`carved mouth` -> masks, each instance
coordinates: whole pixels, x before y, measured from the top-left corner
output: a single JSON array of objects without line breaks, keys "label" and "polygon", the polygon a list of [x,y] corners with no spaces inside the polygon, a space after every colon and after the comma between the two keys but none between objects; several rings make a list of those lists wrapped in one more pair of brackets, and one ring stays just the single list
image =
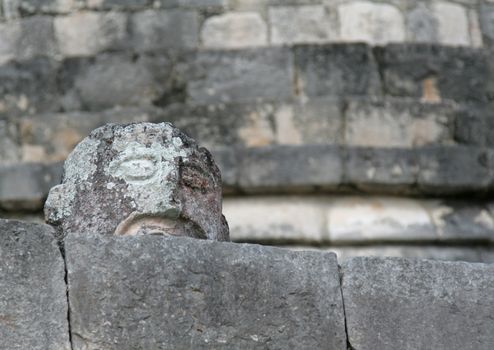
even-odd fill
[{"label": "carved mouth", "polygon": [[114,235],[121,235],[134,236],[139,235],[180,235],[177,231],[178,221],[174,219],[163,217],[146,215],[146,214],[133,213],[119,224],[116,229]]}]

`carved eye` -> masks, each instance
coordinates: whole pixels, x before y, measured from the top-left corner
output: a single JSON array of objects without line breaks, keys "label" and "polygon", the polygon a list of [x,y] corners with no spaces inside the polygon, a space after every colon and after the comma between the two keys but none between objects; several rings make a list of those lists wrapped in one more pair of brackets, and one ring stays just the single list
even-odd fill
[{"label": "carved eye", "polygon": [[192,165],[187,165],[182,168],[182,181],[184,185],[194,189],[198,189],[203,190],[207,189],[210,185],[210,179],[208,175],[204,173],[201,169],[196,166]]},{"label": "carved eye", "polygon": [[158,170],[157,164],[156,160],[151,157],[147,156],[138,156],[129,158],[122,161],[119,165],[117,171],[118,175],[122,177],[129,182],[142,182],[150,179],[154,177]]}]

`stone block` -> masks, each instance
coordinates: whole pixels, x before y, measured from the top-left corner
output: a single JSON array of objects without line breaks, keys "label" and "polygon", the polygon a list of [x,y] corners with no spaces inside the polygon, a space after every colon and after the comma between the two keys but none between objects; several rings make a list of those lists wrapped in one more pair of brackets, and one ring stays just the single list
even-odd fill
[{"label": "stone block", "polygon": [[425,3],[418,3],[414,8],[407,13],[407,28],[408,40],[414,42],[438,42],[438,24],[433,12],[431,10]]},{"label": "stone block", "polygon": [[470,200],[467,206],[464,201],[446,200],[441,201],[426,201],[424,205],[432,219],[438,233],[438,239],[442,241],[460,242],[473,241],[488,243],[490,241],[494,241],[494,219],[488,208],[481,203]]},{"label": "stone block", "polygon": [[441,44],[450,45],[462,45],[467,46],[471,44],[470,35],[469,20],[467,12],[464,6],[447,1],[438,1],[432,4],[432,11],[437,22],[438,27],[438,39]]},{"label": "stone block", "polygon": [[42,206],[50,188],[60,183],[62,175],[62,168],[57,164],[48,165],[37,163],[22,163],[18,164],[9,164],[0,166],[0,208],[7,210],[39,210]]},{"label": "stone block", "polygon": [[105,13],[99,12],[77,12],[66,16],[59,16],[55,18],[55,28],[56,36],[60,46],[61,54],[68,57],[77,56],[91,56],[103,51],[112,49],[123,48],[127,39],[126,29],[127,25],[127,19],[124,13],[110,12]]},{"label": "stone block", "polygon": [[58,14],[62,13],[66,13],[77,8],[79,4],[80,0],[5,0],[4,3],[8,3],[10,7],[10,11],[16,11],[20,16],[25,16],[42,13],[51,14],[55,13]]},{"label": "stone block", "polygon": [[18,142],[19,138],[17,126],[13,123],[6,120],[0,119],[0,163],[6,164],[16,162],[20,160],[20,155]]},{"label": "stone block", "polygon": [[426,240],[433,241],[437,239],[435,228],[428,213],[421,205],[419,201],[408,199],[378,197],[373,199],[354,197],[345,199],[336,200],[328,210],[327,215],[328,231],[332,242],[356,242],[361,243],[391,241],[422,241]]},{"label": "stone block", "polygon": [[85,0],[85,7],[92,9],[99,10],[135,10],[144,8],[149,7],[153,4],[153,0]]},{"label": "stone block", "polygon": [[271,39],[271,43],[276,45],[285,44],[328,42],[335,34],[330,25],[331,21],[323,5],[306,5],[304,6],[277,6],[269,7],[268,14],[270,26]]},{"label": "stone block", "polygon": [[342,264],[342,284],[349,344],[356,349],[401,349],[409,347],[420,349],[486,349],[490,349],[494,341],[494,325],[491,319],[494,311],[494,265],[476,264],[456,262],[439,262],[401,259],[355,258]]},{"label": "stone block", "polygon": [[190,102],[196,104],[236,102],[249,102],[261,99],[272,100],[286,100],[292,98],[293,86],[292,79],[293,75],[292,66],[292,58],[289,50],[285,48],[261,48],[230,51],[201,51],[190,54],[186,57],[185,62],[179,69],[181,75],[187,83],[187,94]]},{"label": "stone block", "polygon": [[57,74],[58,64],[50,59],[38,57],[20,62],[11,62],[0,66],[0,116],[14,117],[20,115],[57,111],[60,107],[57,84]]},{"label": "stone block", "polygon": [[407,45],[392,45],[374,50],[376,58],[381,69],[385,94],[394,96],[421,98],[425,102],[436,102],[447,99],[459,102],[465,101],[486,102],[491,94],[489,84],[492,74],[489,65],[490,58],[485,51],[466,48],[458,48],[420,44],[411,44]]},{"label": "stone block", "polygon": [[268,32],[266,24],[260,14],[253,12],[232,12],[210,17],[205,20],[201,32],[201,36],[202,46],[208,48],[236,48],[262,46],[267,46],[267,34]]},{"label": "stone block", "polygon": [[65,110],[100,110],[117,106],[150,105],[168,92],[170,87],[167,83],[171,68],[170,60],[165,56],[156,56],[152,57],[144,56],[135,59],[130,55],[110,55],[101,55],[93,60],[77,59],[64,61],[59,80],[63,84]]},{"label": "stone block", "polygon": [[342,182],[342,154],[339,146],[325,145],[305,145],[303,146],[275,146],[259,148],[245,149],[239,155],[239,186],[243,191],[254,192],[262,191],[271,192],[290,192],[311,189],[336,189]]},{"label": "stone block", "polygon": [[399,257],[411,259],[425,259],[445,261],[461,261],[475,263],[486,262],[486,256],[483,255],[483,250],[476,247],[435,246],[427,246],[422,243],[414,245],[377,245],[356,247],[358,246],[332,247],[328,249],[336,254],[339,262],[341,263],[356,257]]},{"label": "stone block", "polygon": [[242,242],[274,242],[278,244],[287,243],[305,243],[320,244],[328,241],[325,224],[325,204],[316,198],[293,197],[267,197],[245,198],[226,198],[224,202],[224,214],[228,221],[230,229],[230,236],[233,241]]},{"label": "stone block", "polygon": [[484,41],[491,46],[494,44],[494,4],[481,4],[480,10],[479,12],[481,29],[483,36]]},{"label": "stone block", "polygon": [[377,147],[398,147],[409,148],[431,144],[441,144],[451,142],[451,131],[453,123],[454,110],[450,105],[422,104],[412,101],[388,99],[384,101],[352,100],[348,103],[345,116],[346,125],[345,132],[345,140],[347,145],[352,146]]},{"label": "stone block", "polygon": [[425,192],[431,194],[481,192],[486,191],[492,180],[490,159],[486,151],[480,148],[460,146],[432,146],[418,149],[417,154],[419,166],[418,187],[419,191]]},{"label": "stone block", "polygon": [[208,11],[212,11],[217,12],[226,8],[229,0],[158,0],[161,6],[166,8],[169,7],[175,7],[195,9]]},{"label": "stone block", "polygon": [[198,13],[191,11],[187,11],[176,9],[163,11],[153,10],[147,10],[135,13],[131,19],[131,37],[132,47],[138,51],[156,51],[164,49],[191,48],[197,47],[199,42],[199,18]]},{"label": "stone block", "polygon": [[235,151],[232,147],[218,147],[211,150],[214,159],[219,168],[220,169],[223,187],[223,193],[232,192],[236,188],[238,181],[238,174],[237,155]]},{"label": "stone block", "polygon": [[337,44],[333,45],[320,45],[298,46],[294,48],[296,76],[295,81],[295,90],[298,95],[310,97],[323,96],[372,95],[379,95],[381,92],[379,75],[369,47],[362,44]]},{"label": "stone block", "polygon": [[370,148],[355,147],[346,149],[344,182],[348,185],[354,186],[365,191],[375,192],[378,191],[388,193],[402,193],[412,192],[417,179],[419,169],[418,160],[415,153],[412,149],[394,148]]},{"label": "stone block", "polygon": [[17,42],[21,35],[21,26],[19,21],[13,21],[7,22],[0,23],[0,65],[7,63],[7,62],[16,58],[17,50]]},{"label": "stone block", "polygon": [[55,56],[58,52],[58,45],[55,37],[55,33],[53,21],[53,17],[49,16],[34,16],[20,20],[20,35],[17,39],[16,46],[16,60],[23,60],[38,56]]},{"label": "stone block", "polygon": [[0,259],[2,263],[0,270],[0,349],[30,349],[37,350],[54,349],[67,350],[72,349],[69,339],[68,310],[66,291],[64,262],[55,238],[55,232],[50,226],[24,223],[16,221],[0,219]]},{"label": "stone block", "polygon": [[312,349],[325,348],[346,349],[343,312],[337,263],[334,255],[311,252],[293,252],[276,248],[204,241],[195,239],[150,236],[119,238],[70,235],[65,242],[69,290],[70,315],[73,349],[130,349],[159,347],[165,349],[193,348],[198,349],[226,349],[237,348],[262,349],[266,347]]},{"label": "stone block", "polygon": [[370,1],[354,1],[341,4],[337,7],[340,24],[340,38],[344,41],[363,41],[368,43],[381,45],[391,42],[401,42],[405,41],[405,22],[404,17],[398,8],[390,4],[378,3],[374,3]]}]

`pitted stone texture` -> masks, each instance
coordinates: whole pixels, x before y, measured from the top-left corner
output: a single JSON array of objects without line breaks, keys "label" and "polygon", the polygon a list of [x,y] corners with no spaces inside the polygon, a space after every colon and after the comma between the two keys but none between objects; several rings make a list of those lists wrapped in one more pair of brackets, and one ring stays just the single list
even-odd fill
[{"label": "pitted stone texture", "polygon": [[438,27],[439,42],[448,45],[462,45],[467,46],[470,44],[469,21],[468,15],[464,6],[444,1],[438,1],[432,5],[432,9],[437,21]]},{"label": "pitted stone texture", "polygon": [[0,348],[12,350],[67,350],[71,349],[69,341],[69,329],[67,319],[67,305],[64,263],[55,239],[53,229],[47,225],[29,224],[16,221],[0,219]]},{"label": "pitted stone texture", "polygon": [[137,123],[126,125],[109,124],[95,130],[76,147],[65,162],[62,184],[51,189],[45,208],[46,222],[59,226],[65,235],[75,232],[97,233],[122,235],[153,234],[182,235],[207,239],[228,240],[228,227],[221,213],[221,175],[209,152],[168,123],[155,124],[149,123]]},{"label": "pitted stone texture", "polygon": [[152,236],[134,237],[112,237],[80,235],[71,235],[66,241],[71,327],[74,350],[117,349],[284,349],[346,349],[343,311],[336,257],[332,254],[313,252],[293,252],[277,248],[196,240],[180,237],[165,238]]},{"label": "pitted stone texture", "polygon": [[454,263],[399,259],[355,258],[342,264],[342,285],[349,342],[353,349],[421,349],[486,350],[491,349],[494,342],[494,323],[492,317],[494,310],[494,265]]}]

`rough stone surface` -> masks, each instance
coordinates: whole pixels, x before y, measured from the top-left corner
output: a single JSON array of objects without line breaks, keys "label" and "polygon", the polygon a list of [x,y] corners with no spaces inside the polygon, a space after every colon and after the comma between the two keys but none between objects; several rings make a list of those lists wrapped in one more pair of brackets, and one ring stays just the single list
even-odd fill
[{"label": "rough stone surface", "polygon": [[324,202],[317,199],[291,196],[281,198],[275,197],[239,198],[225,199],[224,206],[224,212],[230,226],[230,234],[232,241],[275,242],[279,244],[289,242],[321,243],[328,241],[325,227],[325,207]]},{"label": "rough stone surface", "polygon": [[125,15],[115,12],[102,13],[90,12],[79,12],[64,16],[57,16],[55,19],[55,30],[61,53],[65,56],[90,56],[105,50],[122,48],[127,38],[126,33],[127,19]]},{"label": "rough stone surface", "polygon": [[188,48],[197,47],[198,43],[199,21],[198,14],[190,11],[177,10],[162,11],[147,10],[134,14],[131,19],[132,37],[132,46],[138,51],[153,51],[170,48]]},{"label": "rough stone surface", "polygon": [[329,16],[323,6],[319,5],[308,5],[306,6],[275,6],[269,8],[269,17],[271,38],[271,42],[276,45],[283,44],[326,42],[333,36],[335,36],[331,29]]},{"label": "rough stone surface", "polygon": [[203,25],[201,32],[202,45],[207,48],[235,48],[261,46],[267,46],[267,26],[260,14],[252,12],[236,13],[231,12],[219,15],[208,18]]},{"label": "rough stone surface", "polygon": [[327,219],[329,235],[332,242],[373,241],[408,241],[433,240],[437,238],[435,228],[427,211],[417,201],[400,198],[365,198],[353,197],[354,198],[341,199],[334,202],[327,212]]},{"label": "rough stone surface", "polygon": [[407,15],[407,23],[408,39],[413,42],[438,42],[438,25],[437,20],[431,10],[423,3],[418,3],[414,9],[410,11]]},{"label": "rough stone surface", "polygon": [[1,349],[18,350],[30,349],[37,350],[67,350],[71,349],[69,341],[69,329],[67,320],[68,310],[66,292],[64,262],[55,238],[53,229],[49,226],[24,223],[16,221],[0,219],[0,345]]},{"label": "rough stone surface", "polygon": [[482,4],[479,12],[481,29],[483,34],[483,37],[486,42],[492,46],[494,43],[494,4]]},{"label": "rough stone surface", "polygon": [[180,237],[114,237],[74,235],[66,240],[71,329],[74,349],[137,349],[141,348],[180,349],[184,348],[203,349],[296,349],[346,349],[343,312],[337,264],[335,255],[310,252],[295,252],[274,248],[197,240]]},{"label": "rough stone surface", "polygon": [[355,258],[342,264],[342,284],[349,344],[356,349],[459,349],[486,350],[491,349],[494,342],[494,324],[491,317],[494,312],[494,265],[407,260],[403,259]]},{"label": "rough stone surface", "polygon": [[378,71],[368,46],[360,44],[342,45],[320,46],[313,45],[305,46],[296,46],[294,49],[296,74],[295,87],[295,91],[298,95],[307,97],[326,96],[359,95],[380,95],[380,84]]},{"label": "rough stone surface", "polygon": [[340,33],[342,41],[363,41],[372,44],[385,44],[389,42],[401,42],[405,40],[405,22],[402,14],[397,7],[389,4],[375,3],[368,1],[354,1],[341,4],[338,7],[338,11],[340,23]]},{"label": "rough stone surface", "polygon": [[196,143],[170,124],[137,123],[126,125],[109,124],[95,130],[76,147],[65,162],[62,184],[52,188],[45,205],[46,221],[60,227],[65,236],[74,232],[124,235],[158,234],[167,235],[182,235],[206,239],[228,240],[228,226],[222,214],[221,175],[210,154],[206,149],[198,147]]},{"label": "rough stone surface", "polygon": [[292,90],[293,64],[289,50],[282,48],[266,48],[262,49],[253,49],[238,51],[204,51],[189,55],[186,59],[187,64],[183,65],[180,70],[182,76],[187,83],[187,92],[191,103],[246,102],[260,99],[275,100],[285,100],[292,97]]},{"label": "rough stone surface", "polygon": [[467,46],[470,44],[469,21],[466,10],[463,6],[449,2],[443,1],[438,1],[432,5],[432,10],[437,21],[438,25],[438,32],[439,40],[442,44],[453,45],[463,45]]}]

